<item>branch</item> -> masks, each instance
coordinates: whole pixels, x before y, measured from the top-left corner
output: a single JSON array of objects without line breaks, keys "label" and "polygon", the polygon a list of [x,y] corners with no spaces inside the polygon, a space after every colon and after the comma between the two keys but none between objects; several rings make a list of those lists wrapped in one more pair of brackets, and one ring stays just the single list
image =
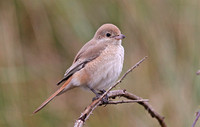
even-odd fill
[{"label": "branch", "polygon": [[149,101],[146,99],[141,99],[143,98],[137,99],[135,99],[130,96],[132,94],[124,91],[126,90],[112,90],[114,91],[110,91],[107,95],[108,98],[111,99],[118,97],[124,97],[128,99],[131,99],[129,100],[112,101],[110,99],[106,104],[101,101],[98,102],[98,105],[94,106],[94,101],[89,105],[81,115],[77,121],[76,122],[74,126],[75,127],[83,127],[84,123],[88,118],[94,109],[98,106],[104,105],[106,106],[110,104],[115,104],[130,103],[141,103]]},{"label": "branch", "polygon": [[148,102],[148,99],[142,99],[138,100],[127,100],[113,101],[107,101],[109,102],[104,105],[111,104],[117,104],[130,103],[134,103],[138,102],[136,103],[141,102]]},{"label": "branch", "polygon": [[[142,102],[136,102],[139,104],[143,106],[154,119],[155,117],[161,126],[162,127],[167,127],[166,123],[164,121],[164,117],[163,117],[156,112],[148,102],[144,101]],[[121,96],[127,98],[127,99],[136,100],[142,100],[142,98],[135,95],[126,91],[127,90],[113,90],[115,91],[110,91],[108,94],[108,96],[112,98],[117,96]]]},{"label": "branch", "polygon": [[192,125],[192,127],[196,127],[195,126],[200,116],[200,109],[197,113],[196,111],[196,117]]},{"label": "branch", "polygon": [[[127,103],[131,100],[137,100],[137,103],[141,104],[151,115],[151,116],[156,118],[159,122],[162,127],[166,127],[166,124],[164,122],[164,118],[162,117],[157,113],[151,107],[146,101],[147,100],[141,99],[143,98],[137,97],[137,96],[127,92],[124,90],[111,91],[111,89],[112,89],[118,85],[118,84],[122,82],[122,81],[127,75],[129,73],[134,69],[140,65],[147,57],[148,56],[146,56],[128,70],[118,81],[103,94],[97,99],[92,102],[84,111],[81,115],[78,120],[76,120],[74,127],[83,127],[83,126],[85,122],[89,117],[92,112],[96,107],[100,105],[104,105],[101,100],[107,95],[109,99],[110,98],[114,98],[118,96],[122,96],[130,100],[123,101],[119,102],[118,100],[117,104],[122,103]],[[110,103],[112,103],[112,101],[108,101],[108,105]],[[114,103],[116,103],[115,101]],[[144,101],[141,101],[142,100]],[[133,104],[133,101],[132,102]]]}]

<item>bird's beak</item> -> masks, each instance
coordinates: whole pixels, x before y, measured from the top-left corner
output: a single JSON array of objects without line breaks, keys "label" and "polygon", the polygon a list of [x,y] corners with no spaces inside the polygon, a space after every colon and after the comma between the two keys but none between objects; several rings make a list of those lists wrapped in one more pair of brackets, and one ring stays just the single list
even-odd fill
[{"label": "bird's beak", "polygon": [[114,38],[118,40],[124,39],[125,37],[125,35],[121,34],[114,37]]}]

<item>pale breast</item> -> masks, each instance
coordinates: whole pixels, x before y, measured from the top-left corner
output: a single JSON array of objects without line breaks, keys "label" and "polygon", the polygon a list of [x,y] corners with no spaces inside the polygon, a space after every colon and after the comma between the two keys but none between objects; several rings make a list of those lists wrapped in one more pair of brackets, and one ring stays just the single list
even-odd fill
[{"label": "pale breast", "polygon": [[120,45],[113,45],[109,46],[104,50],[100,56],[93,61],[89,63],[85,66],[85,69],[90,78],[88,79],[90,79],[87,83],[87,87],[92,88],[98,90],[106,89],[110,87],[118,78],[122,70],[124,58],[124,48]]}]

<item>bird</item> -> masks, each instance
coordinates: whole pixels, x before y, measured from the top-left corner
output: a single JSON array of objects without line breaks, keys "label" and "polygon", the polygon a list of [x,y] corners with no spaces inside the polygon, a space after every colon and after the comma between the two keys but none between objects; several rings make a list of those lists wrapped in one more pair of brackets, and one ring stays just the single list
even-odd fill
[{"label": "bird", "polygon": [[60,95],[69,90],[77,87],[81,87],[85,89],[90,90],[97,95],[99,91],[100,92],[104,91],[113,85],[113,84],[118,78],[121,72],[123,67],[124,57],[124,49],[122,45],[121,46],[122,41],[125,37],[121,32],[119,28],[113,24],[107,23],[99,27],[92,39],[85,44],[79,51],[75,57],[73,62],[72,64],[66,71],[63,78],[56,84],[58,85],[63,84],[60,88],[41,104],[33,113],[34,114],[41,110],[43,108],[52,100],[57,96]]}]

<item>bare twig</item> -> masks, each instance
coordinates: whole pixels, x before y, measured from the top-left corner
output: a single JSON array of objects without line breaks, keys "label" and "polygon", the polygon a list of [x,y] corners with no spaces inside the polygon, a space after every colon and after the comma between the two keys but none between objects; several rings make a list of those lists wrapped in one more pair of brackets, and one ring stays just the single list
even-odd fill
[{"label": "bare twig", "polygon": [[192,127],[196,127],[195,126],[200,116],[200,110],[196,113],[196,116],[195,120],[192,125]]},{"label": "bare twig", "polygon": [[[126,76],[129,73],[134,69],[140,65],[147,57],[148,56],[146,56],[128,70],[118,81],[103,94],[102,93],[101,97],[93,101],[84,111],[79,118],[75,123],[74,127],[81,127],[83,126],[85,122],[89,117],[92,112],[97,106],[102,105],[102,101],[101,101],[106,95],[110,98],[114,98],[118,96],[118,97],[121,96],[131,100],[126,101],[127,102],[132,100],[133,103],[133,100],[137,100],[137,104],[138,103],[144,106],[144,107],[151,115],[151,116],[156,118],[159,122],[162,127],[166,127],[166,124],[164,122],[164,118],[162,117],[157,113],[151,107],[146,101],[140,101],[143,100],[142,98],[138,97],[137,96],[127,92],[124,90],[111,91],[111,89],[112,89],[118,85],[118,84],[122,82],[122,81]],[[117,103],[119,104],[120,103],[124,103],[125,101],[121,102],[118,101]],[[117,101],[113,102],[114,103],[116,103],[116,102]],[[112,101],[110,102],[111,104],[112,102]]]},{"label": "bare twig", "polygon": [[[136,102],[139,104],[143,106],[149,113],[152,117],[157,119],[157,120],[161,126],[162,127],[167,127],[166,123],[164,121],[164,117],[163,117],[156,112],[148,102],[142,101],[144,102]],[[112,90],[114,91],[110,91],[108,94],[109,97],[112,98],[118,96],[122,96],[128,99],[135,100],[141,100],[142,98],[135,95],[124,90]]]},{"label": "bare twig", "polygon": [[129,103],[133,103],[144,102],[148,102],[150,100],[146,99],[141,99],[139,100],[127,100],[113,101],[107,101],[109,102],[105,104],[107,105],[108,104],[118,104]]}]

